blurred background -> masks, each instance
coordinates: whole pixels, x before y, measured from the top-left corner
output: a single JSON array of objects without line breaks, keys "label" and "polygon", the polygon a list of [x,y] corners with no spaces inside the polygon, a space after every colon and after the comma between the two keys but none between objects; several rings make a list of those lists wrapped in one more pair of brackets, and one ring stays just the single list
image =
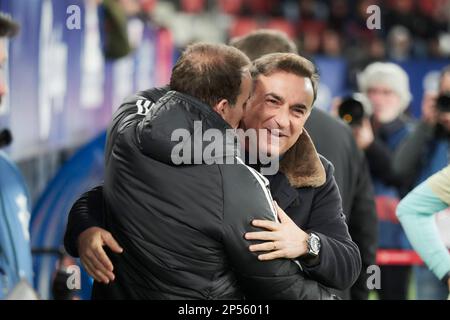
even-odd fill
[{"label": "blurred background", "polygon": [[[0,11],[8,13],[21,25],[20,34],[6,42],[10,59],[1,71],[8,87],[0,108],[0,129],[8,128],[13,135],[12,144],[2,149],[19,167],[29,192],[30,229],[33,252],[33,285],[43,299],[58,298],[58,270],[75,262],[64,255],[61,247],[68,211],[73,203],[81,194],[102,181],[103,173],[103,148],[106,128],[114,111],[125,97],[137,91],[168,83],[171,68],[184,46],[197,41],[222,42],[260,28],[276,29],[287,33],[298,45],[301,54],[313,60],[318,66],[321,80],[316,107],[330,111],[335,98],[356,90],[358,73],[375,60],[397,62],[408,73],[413,99],[407,111],[412,118],[420,118],[424,91],[436,90],[440,72],[450,61],[450,0],[301,0],[23,0],[0,0]],[[379,28],[368,29],[367,21],[371,14],[367,10],[370,5],[379,5],[381,17]],[[75,294],[80,298],[89,298],[90,279],[83,273],[82,290]],[[414,300],[414,288],[408,296]]]}]

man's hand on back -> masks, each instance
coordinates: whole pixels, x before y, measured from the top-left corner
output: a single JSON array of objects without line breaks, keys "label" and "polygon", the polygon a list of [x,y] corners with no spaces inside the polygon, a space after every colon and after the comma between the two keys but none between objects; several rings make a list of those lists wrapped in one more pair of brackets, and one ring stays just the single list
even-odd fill
[{"label": "man's hand on back", "polygon": [[259,260],[271,260],[279,258],[287,258],[294,259],[300,257],[308,252],[308,248],[307,244],[308,234],[296,225],[292,220],[275,202],[278,217],[281,223],[264,220],[252,220],[252,226],[266,229],[270,231],[250,232],[245,234],[245,238],[248,240],[259,240],[268,241],[259,244],[251,245],[248,249],[253,252],[264,251],[267,252],[258,256]]},{"label": "man's hand on back", "polygon": [[113,265],[104,250],[103,246],[108,246],[113,252],[120,253],[124,251],[112,236],[111,233],[101,228],[95,227],[91,227],[81,233],[78,238],[78,250],[81,262],[89,275],[93,277],[96,281],[108,284],[109,282],[114,280],[115,277],[113,273]]}]

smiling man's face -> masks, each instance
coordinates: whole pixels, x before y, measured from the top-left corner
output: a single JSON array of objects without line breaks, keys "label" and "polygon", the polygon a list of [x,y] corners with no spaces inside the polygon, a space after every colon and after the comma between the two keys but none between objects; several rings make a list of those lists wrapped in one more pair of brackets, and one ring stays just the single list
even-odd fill
[{"label": "smiling man's face", "polygon": [[262,131],[258,136],[258,143],[259,153],[263,152],[272,156],[277,156],[283,154],[293,146],[303,131],[304,125],[310,114],[314,97],[314,93],[312,83],[310,79],[305,77],[301,77],[295,74],[280,71],[267,76],[259,75],[255,82],[254,92],[249,101],[240,126],[244,129],[268,129]]}]

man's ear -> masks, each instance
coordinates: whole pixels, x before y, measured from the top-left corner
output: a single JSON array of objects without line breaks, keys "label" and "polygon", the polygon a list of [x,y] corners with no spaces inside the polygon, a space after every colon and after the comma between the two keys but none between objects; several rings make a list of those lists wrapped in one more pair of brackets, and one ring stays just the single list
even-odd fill
[{"label": "man's ear", "polygon": [[213,108],[213,110],[217,112],[222,118],[226,117],[229,106],[230,107],[229,103],[227,99],[221,99]]}]

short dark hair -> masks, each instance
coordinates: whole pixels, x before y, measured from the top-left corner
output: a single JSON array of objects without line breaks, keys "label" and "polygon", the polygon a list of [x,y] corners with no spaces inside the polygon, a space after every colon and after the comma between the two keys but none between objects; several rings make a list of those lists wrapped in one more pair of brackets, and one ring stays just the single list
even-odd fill
[{"label": "short dark hair", "polygon": [[305,58],[293,53],[274,53],[265,55],[254,61],[251,70],[252,79],[256,80],[259,75],[269,76],[274,73],[280,71],[294,74],[303,77],[310,78],[313,87],[314,95],[313,103],[316,100],[319,80],[319,76],[315,66],[312,62]]},{"label": "short dark hair", "polygon": [[240,51],[233,47],[221,44],[198,43],[188,46],[173,68],[170,83],[170,89],[178,91],[190,95],[211,106],[215,106],[222,98],[228,100],[231,105],[235,105],[240,92],[241,81],[246,67],[250,68],[251,61]]},{"label": "short dark hair", "polygon": [[0,37],[12,37],[16,35],[19,31],[20,28],[18,23],[13,20],[10,15],[6,14],[7,13],[0,12]]},{"label": "short dark hair", "polygon": [[244,52],[252,61],[266,54],[279,52],[286,53],[299,53],[296,44],[284,33],[280,31],[267,29],[261,29],[249,33],[249,34],[239,37],[232,38],[230,41],[230,45]]}]

